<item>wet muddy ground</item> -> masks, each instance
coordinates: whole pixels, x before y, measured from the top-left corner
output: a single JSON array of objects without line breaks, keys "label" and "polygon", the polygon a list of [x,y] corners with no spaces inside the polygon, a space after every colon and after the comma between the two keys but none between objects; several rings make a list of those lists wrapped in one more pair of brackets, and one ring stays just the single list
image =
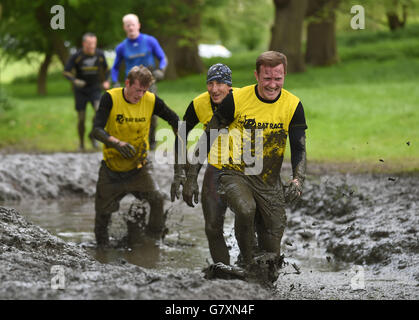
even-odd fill
[{"label": "wet muddy ground", "polygon": [[[299,204],[287,210],[288,224],[282,243],[286,263],[273,287],[236,280],[206,280],[201,270],[211,262],[205,235],[201,207],[190,208],[180,201],[174,203],[166,202],[168,234],[160,245],[147,241],[135,248],[119,247],[100,251],[95,248],[93,231],[94,211],[93,199],[101,153],[92,154],[16,155],[0,155],[0,298],[7,299],[261,299],[419,299],[419,244],[417,231],[419,219],[419,176],[379,174],[344,174],[312,170],[307,180],[303,198]],[[116,243],[126,234],[125,217],[133,198],[128,196],[122,201],[120,210],[112,216],[111,233]],[[168,195],[173,171],[170,166],[154,162],[155,174],[161,189]],[[225,225],[225,235],[234,261],[238,254],[237,245],[234,239],[233,215],[229,210]],[[58,273],[54,266],[62,266],[65,278],[64,289],[54,290],[51,286],[51,280],[56,281]],[[289,168],[285,168],[283,180],[289,177]]]}]

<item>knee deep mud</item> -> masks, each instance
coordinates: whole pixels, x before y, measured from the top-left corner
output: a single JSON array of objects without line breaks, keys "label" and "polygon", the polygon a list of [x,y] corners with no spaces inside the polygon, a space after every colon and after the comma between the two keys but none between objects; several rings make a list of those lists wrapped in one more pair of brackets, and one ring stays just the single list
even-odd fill
[{"label": "knee deep mud", "polygon": [[[205,234],[201,207],[190,208],[181,202],[166,202],[168,235],[159,246],[145,242],[134,248],[119,246],[103,251],[96,251],[93,234],[94,212],[93,199],[101,155],[96,154],[0,155],[0,297],[4,299],[49,299],[53,298],[120,299],[384,299],[419,299],[419,244],[417,234],[419,203],[419,177],[379,175],[329,174],[325,175],[313,174],[308,177],[301,203],[287,210],[288,224],[282,243],[282,251],[285,256],[285,264],[273,289],[239,280],[206,280],[201,270],[208,265],[209,255]],[[126,232],[124,217],[133,198],[126,197],[122,202],[120,210],[112,215],[111,233],[116,241],[121,240]],[[168,195],[172,176],[172,167],[155,163],[155,176],[162,190]],[[66,279],[64,290],[51,290],[51,269],[53,265],[63,266]],[[237,256],[237,245],[234,240],[233,215],[228,210],[225,228],[225,235],[231,248],[233,262]]]}]

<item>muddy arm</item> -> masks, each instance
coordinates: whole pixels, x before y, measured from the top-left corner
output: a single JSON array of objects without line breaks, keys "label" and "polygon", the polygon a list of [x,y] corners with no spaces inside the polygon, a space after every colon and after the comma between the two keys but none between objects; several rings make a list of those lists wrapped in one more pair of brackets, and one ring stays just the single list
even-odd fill
[{"label": "muddy arm", "polygon": [[94,138],[103,143],[108,147],[112,147],[116,149],[121,153],[123,157],[127,158],[131,158],[137,153],[134,147],[128,143],[120,140],[113,136],[109,135],[109,133],[105,131],[105,127],[108,120],[109,116],[112,106],[112,99],[109,93],[106,92],[101,98],[98,111],[97,111],[94,122],[94,128],[92,132]]},{"label": "muddy arm", "polygon": [[304,182],[305,178],[306,170],[306,141],[305,130],[301,128],[296,128],[291,130],[290,130],[289,134],[291,154],[291,160],[293,176],[293,179],[297,179],[302,186]]},{"label": "muddy arm", "polygon": [[[213,143],[218,136],[219,130],[229,125],[234,119],[234,100],[231,92],[226,97],[221,104],[207,125],[205,132],[202,134],[194,151],[192,164],[188,164],[187,179],[183,189],[182,195],[184,200],[189,206],[194,207],[193,202],[198,203],[199,188],[197,182],[197,178],[200,170],[207,157]],[[216,129],[218,134],[211,136],[210,131]]]},{"label": "muddy arm", "polygon": [[173,202],[176,198],[180,199],[180,186],[184,187],[186,180],[187,147],[187,139],[189,132],[200,122],[196,114],[193,102],[193,100],[189,105],[186,111],[182,122],[179,122],[178,130],[175,138],[174,151],[174,175],[173,180],[171,186],[171,201]]},{"label": "muddy arm", "polygon": [[186,164],[187,146],[187,138],[190,132],[199,122],[199,120],[196,114],[194,106],[193,101],[192,101],[187,108],[182,121],[178,129],[178,133],[175,138],[174,152],[175,156],[175,164]]},{"label": "muddy arm", "polygon": [[106,146],[110,147],[114,146],[112,145],[117,142],[115,137],[109,135],[103,128],[95,127],[93,130],[92,135],[93,133],[94,138],[100,141],[106,145]]},{"label": "muddy arm", "polygon": [[170,124],[175,134],[177,133],[178,128],[178,124],[179,118],[177,114],[166,105],[164,101],[157,96],[156,97],[155,104],[153,114],[158,116]]},{"label": "muddy arm", "polygon": [[186,181],[184,185],[182,195],[184,200],[189,206],[194,207],[193,203],[198,204],[199,188],[197,181],[197,178],[202,165],[205,161],[212,145],[218,135],[210,135],[211,129],[218,129],[224,128],[227,124],[223,117],[218,114],[214,114],[214,115],[208,124],[206,129],[203,134],[202,134],[194,151],[192,164],[188,162],[187,168]]},{"label": "muddy arm", "polygon": [[105,92],[102,96],[100,101],[98,110],[95,117],[93,126],[94,126],[92,133],[95,139],[100,141],[109,147],[114,143],[116,138],[110,136],[104,129],[108,120],[113,104],[112,99],[109,93]]},{"label": "muddy arm", "polygon": [[[204,133],[202,134],[194,151],[193,159],[196,164],[189,166],[188,175],[190,170],[192,175],[198,175],[200,169],[207,158],[210,151],[212,145],[217,138],[220,132],[220,130],[226,127],[233,122],[234,118],[235,108],[235,104],[233,95],[231,91],[224,99],[221,103],[219,107],[211,119],[208,123]],[[213,130],[217,130],[217,134],[210,134]]]},{"label": "muddy arm", "polygon": [[302,190],[303,184],[305,179],[306,167],[306,140],[305,131],[307,128],[303,106],[300,101],[297,107],[291,120],[289,130],[289,137],[291,153],[291,161],[294,181],[298,181],[297,182]]},{"label": "muddy arm", "polygon": [[[193,160],[193,165],[188,165],[188,175],[197,176],[203,164],[207,158],[210,151],[212,145],[217,138],[220,133],[220,129],[222,129],[232,123],[225,119],[222,114],[215,113],[209,122],[203,134],[202,134],[194,151]],[[211,134],[212,130],[217,130],[217,134]]]},{"label": "muddy arm", "polygon": [[301,102],[300,102],[292,118],[289,129],[289,135],[291,154],[291,160],[293,175],[293,180],[288,183],[285,194],[285,198],[287,202],[292,203],[299,199],[301,197],[306,173],[306,140],[305,131],[307,127],[305,120],[304,111]]}]

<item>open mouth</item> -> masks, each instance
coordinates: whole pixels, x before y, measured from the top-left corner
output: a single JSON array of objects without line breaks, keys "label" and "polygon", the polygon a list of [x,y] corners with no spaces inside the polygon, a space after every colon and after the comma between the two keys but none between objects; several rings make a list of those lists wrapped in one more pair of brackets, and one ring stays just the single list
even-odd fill
[{"label": "open mouth", "polygon": [[266,95],[270,96],[277,95],[279,92],[279,88],[271,89],[273,88],[265,88],[264,91]]}]

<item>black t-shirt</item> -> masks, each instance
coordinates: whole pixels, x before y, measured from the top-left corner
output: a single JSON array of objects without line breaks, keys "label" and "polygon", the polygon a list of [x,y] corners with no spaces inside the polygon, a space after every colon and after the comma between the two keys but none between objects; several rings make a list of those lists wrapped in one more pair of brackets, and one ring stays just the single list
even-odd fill
[{"label": "black t-shirt", "polygon": [[80,49],[74,54],[70,57],[65,66],[64,70],[64,74],[67,79],[72,80],[76,78],[86,81],[86,87],[100,87],[100,84],[104,81],[109,77],[109,71],[108,67],[103,51],[99,49],[96,50],[94,55],[87,55]]},{"label": "black t-shirt", "polygon": [[[214,107],[218,107],[220,115],[229,123],[233,122],[234,118],[235,109],[235,105],[233,95],[231,91],[222,101],[220,106],[216,106],[211,102],[214,112],[215,111]],[[307,129],[304,110],[301,100],[296,109],[289,125],[289,130],[292,130],[298,128],[303,130]],[[187,132],[189,132],[188,129],[195,126],[199,121],[192,101],[189,105],[187,109],[183,118],[187,125]],[[257,90],[257,86],[255,86],[255,91],[257,96],[259,100],[269,103],[273,103],[279,99],[281,94],[273,101],[267,101],[260,97]]]},{"label": "black t-shirt", "polygon": [[[307,127],[303,105],[300,100],[289,125],[289,130],[288,132],[291,150],[294,155],[293,159],[299,159],[302,153],[305,152],[305,147],[301,144],[303,136],[304,138]],[[214,114],[214,116],[218,118],[218,122],[227,126],[234,121],[235,105],[233,94],[230,92],[221,103]],[[193,108],[189,108],[185,114],[184,121],[195,123],[196,112],[195,115]],[[268,103],[273,103],[280,98],[281,92],[275,100],[268,101],[259,96],[256,84],[255,89],[255,93],[259,100]],[[210,150],[211,144],[209,135],[207,138],[207,154]],[[293,163],[294,168],[295,163]]]}]

